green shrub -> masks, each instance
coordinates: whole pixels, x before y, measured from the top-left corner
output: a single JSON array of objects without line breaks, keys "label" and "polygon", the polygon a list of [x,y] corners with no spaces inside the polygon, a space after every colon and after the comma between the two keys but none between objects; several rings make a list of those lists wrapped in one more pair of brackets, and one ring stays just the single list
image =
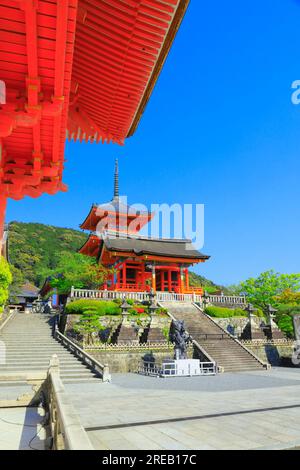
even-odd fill
[{"label": "green shrub", "polygon": [[166,308],[160,307],[159,307],[156,312],[158,314],[162,316],[168,316],[168,310]]},{"label": "green shrub", "polygon": [[293,320],[292,319],[293,315],[298,314],[300,314],[300,306],[298,305],[290,305],[282,304],[278,306],[278,310],[276,314],[276,321],[278,325],[278,326],[288,337],[293,338],[294,336]]},{"label": "green shrub", "polygon": [[8,263],[0,254],[0,312],[2,312],[5,304],[8,298],[9,292],[9,287],[12,281],[12,276],[10,268]]},{"label": "green shrub", "polygon": [[[212,317],[217,318],[221,318],[242,317],[247,317],[249,313],[245,310],[241,308],[237,308],[233,309],[221,307],[213,306],[209,306],[205,308],[205,313]],[[264,318],[264,314],[262,310],[258,309],[254,312],[257,317]]]},{"label": "green shrub", "polygon": [[170,327],[168,326],[166,326],[162,328],[162,332],[167,342],[168,341],[170,340]]},{"label": "green shrub", "polygon": [[219,307],[213,306],[209,306],[205,308],[205,313],[212,317],[219,318],[243,317],[247,316],[247,311],[246,313],[243,309],[237,308],[239,309],[234,309]]},{"label": "green shrub", "polygon": [[105,301],[91,300],[82,299],[72,302],[67,305],[65,310],[67,314],[83,314],[90,311],[100,316],[111,315],[120,315],[121,311],[119,307],[115,302],[111,301]]},{"label": "green shrub", "polygon": [[287,337],[292,338],[294,337],[294,331],[292,317],[291,315],[287,315],[283,314],[277,322],[279,328]]}]

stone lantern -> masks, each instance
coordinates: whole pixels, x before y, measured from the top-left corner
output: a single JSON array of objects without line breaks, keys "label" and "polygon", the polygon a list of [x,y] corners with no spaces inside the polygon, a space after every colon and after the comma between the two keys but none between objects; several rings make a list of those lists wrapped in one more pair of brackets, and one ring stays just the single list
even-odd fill
[{"label": "stone lantern", "polygon": [[126,299],[124,296],[123,301],[120,307],[121,309],[122,316],[124,316],[128,315],[128,311],[131,307],[131,305],[127,303]]},{"label": "stone lantern", "polygon": [[155,299],[155,294],[152,288],[148,295],[149,297],[149,311],[151,316],[155,313],[158,308]]},{"label": "stone lantern", "polygon": [[205,309],[209,302],[209,295],[207,291],[205,290],[202,297],[203,301],[203,308]]}]

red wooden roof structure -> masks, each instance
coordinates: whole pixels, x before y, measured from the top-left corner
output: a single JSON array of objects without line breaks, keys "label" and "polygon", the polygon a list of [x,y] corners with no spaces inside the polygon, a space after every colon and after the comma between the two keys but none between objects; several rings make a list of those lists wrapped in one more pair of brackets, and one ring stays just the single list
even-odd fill
[{"label": "red wooden roof structure", "polygon": [[0,0],[0,232],[3,224],[6,198],[20,199],[25,196],[37,197],[44,193],[53,194],[66,188],[62,181],[64,158],[65,137],[79,141],[123,143],[136,129],[190,0]]}]

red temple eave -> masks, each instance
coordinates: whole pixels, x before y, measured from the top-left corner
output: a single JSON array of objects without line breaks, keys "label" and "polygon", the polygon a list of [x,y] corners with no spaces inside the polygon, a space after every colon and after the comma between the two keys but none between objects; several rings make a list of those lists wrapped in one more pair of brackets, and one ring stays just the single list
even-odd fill
[{"label": "red temple eave", "polygon": [[78,17],[74,53],[71,100],[68,125],[68,138],[83,141],[98,142],[102,141],[123,143],[126,137],[133,135],[154,87],[165,60],[190,0],[132,0],[128,2],[117,0],[80,0],[80,13]]},{"label": "red temple eave", "polygon": [[90,235],[86,242],[84,244],[78,251],[81,255],[82,254],[93,257],[97,256],[99,252],[99,250],[101,243],[101,239],[96,235]]},{"label": "red temple eave", "polygon": [[[112,224],[115,218],[118,222],[123,221],[126,227],[129,223],[132,230],[130,231],[135,232],[138,225],[140,230],[141,228],[153,219],[154,214],[149,212],[141,213],[135,212],[133,209],[131,214],[130,210],[130,206],[128,206],[129,212],[119,212],[117,205],[115,211],[109,210],[104,210],[101,206],[92,205],[90,210],[86,218],[80,226],[81,229],[95,232],[97,229],[97,225],[103,218],[108,219],[111,215]],[[110,204],[108,202],[107,208]]]},{"label": "red temple eave", "polygon": [[70,85],[74,36],[76,24],[76,0],[63,0],[56,5],[45,1],[8,1],[4,5],[0,3],[0,61],[1,77],[6,85],[6,102],[0,109],[1,194],[18,200],[26,195],[36,197],[45,192],[53,194],[57,191],[66,189],[61,180],[63,168],[65,131]]},{"label": "red temple eave", "polygon": [[[121,144],[134,133],[152,91],[190,0],[6,0],[0,1],[0,81],[6,86],[0,89],[0,214],[0,233],[3,225],[5,198],[20,199],[25,196],[37,197],[44,193],[53,194],[67,189],[62,180],[66,136],[70,139],[94,142],[113,142]],[[5,101],[1,96],[4,89]]]},{"label": "red temple eave", "polygon": [[200,258],[184,257],[180,257],[161,255],[141,254],[137,254],[132,251],[108,251],[104,244],[103,244],[101,248],[99,261],[105,264],[109,261],[111,263],[113,259],[126,258],[134,258],[143,261],[154,261],[170,263],[177,263],[190,265],[194,264],[203,263],[209,259],[209,256],[204,256]]}]

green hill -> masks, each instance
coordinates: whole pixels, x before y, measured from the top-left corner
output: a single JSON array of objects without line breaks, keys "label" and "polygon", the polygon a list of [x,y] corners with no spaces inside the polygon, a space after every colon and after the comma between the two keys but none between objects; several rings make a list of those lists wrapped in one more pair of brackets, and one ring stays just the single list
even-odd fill
[{"label": "green hill", "polygon": [[[23,223],[14,221],[9,224],[8,247],[8,251],[9,261],[12,267],[14,278],[14,284],[19,285],[27,281],[31,282],[40,287],[51,270],[56,268],[58,259],[60,254],[67,251],[76,252],[83,245],[87,238],[87,234],[77,230],[35,223]],[[226,291],[223,286],[219,286],[204,277],[191,272],[190,275],[190,286],[204,286],[210,292],[221,290]]]},{"label": "green hill", "polygon": [[87,238],[87,234],[80,231],[71,229],[58,227],[36,223],[28,223],[12,222],[9,225],[8,240],[8,255],[10,264],[13,266],[13,272],[15,279],[19,284],[26,280],[32,282],[37,286],[41,286],[47,274],[47,270],[51,270],[56,267],[59,254],[64,251],[70,251],[74,252],[80,248]]}]

